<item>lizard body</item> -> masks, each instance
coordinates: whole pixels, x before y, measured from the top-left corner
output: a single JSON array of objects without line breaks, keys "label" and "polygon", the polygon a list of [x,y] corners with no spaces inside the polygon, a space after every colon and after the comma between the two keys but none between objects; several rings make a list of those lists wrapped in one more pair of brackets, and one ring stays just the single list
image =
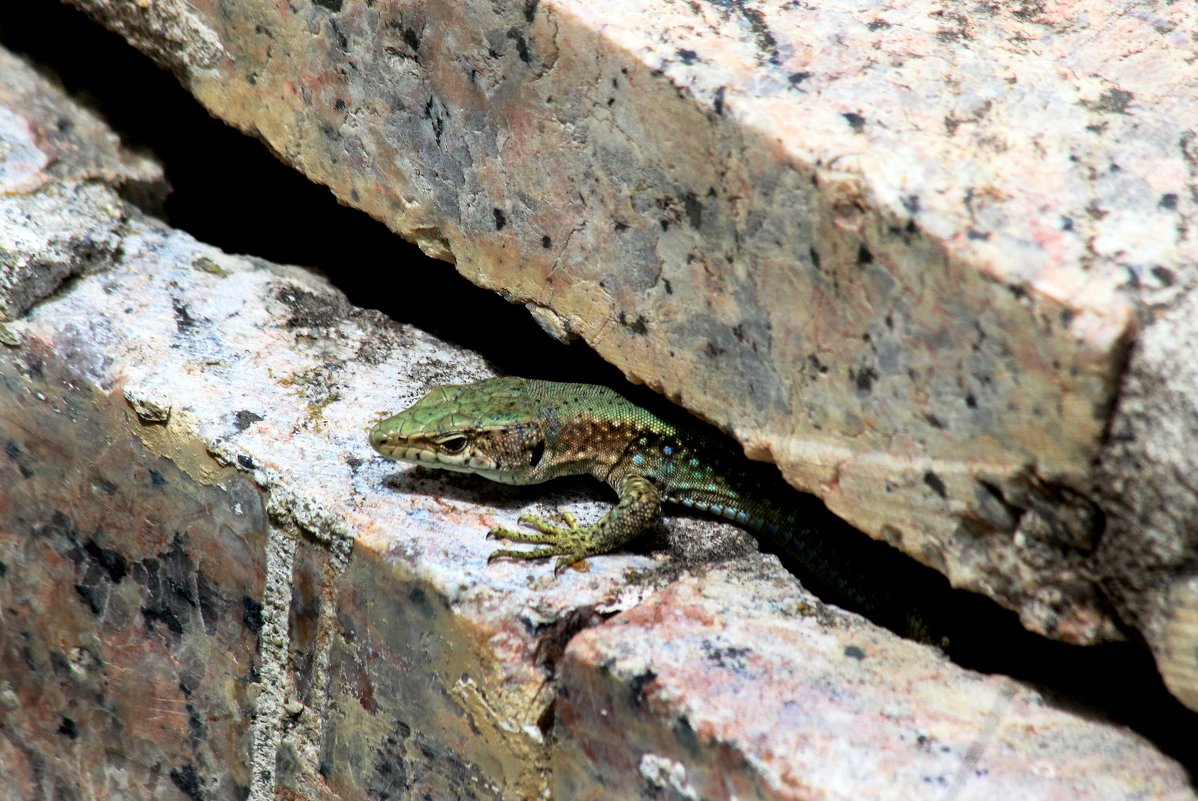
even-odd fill
[{"label": "lizard body", "polygon": [[886,612],[889,599],[871,576],[850,566],[868,550],[866,561],[878,562],[878,548],[894,552],[882,560],[902,559],[893,549],[850,531],[857,541],[849,545],[842,530],[825,530],[823,524],[836,520],[822,507],[813,512],[821,526],[811,526],[812,509],[783,500],[792,493],[762,464],[748,462],[723,439],[696,423],[676,423],[649,412],[606,386],[507,377],[439,387],[405,410],[376,424],[369,434],[372,447],[386,457],[410,463],[477,475],[510,484],[533,484],[568,475],[589,474],[609,484],[617,492],[619,502],[594,524],[579,527],[569,514],[562,513],[563,526],[524,514],[519,520],[534,531],[492,529],[488,535],[539,546],[530,550],[498,549],[489,558],[525,559],[557,557],[557,571],[595,555],[612,552],[658,523],[663,503],[673,503],[723,517],[779,542],[811,576],[837,596],[867,610]]}]

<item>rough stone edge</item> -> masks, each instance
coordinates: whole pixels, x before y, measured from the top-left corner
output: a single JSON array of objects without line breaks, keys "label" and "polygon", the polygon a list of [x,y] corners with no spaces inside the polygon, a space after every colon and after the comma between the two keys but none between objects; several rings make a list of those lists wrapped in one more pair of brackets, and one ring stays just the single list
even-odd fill
[{"label": "rough stone edge", "polygon": [[[139,15],[135,13],[129,13],[120,17],[116,25],[134,43],[161,62],[173,68],[182,76],[186,76],[186,71],[180,67],[186,61],[152,36],[139,35],[133,37],[129,32],[138,29],[136,22]],[[164,40],[169,42],[183,41],[181,31],[190,30],[190,26],[199,26],[201,34],[212,34],[188,9],[171,3],[168,7],[165,17],[169,17],[173,14],[183,21],[177,25],[167,26],[170,30],[169,35],[164,35]],[[419,234],[422,229],[416,228],[409,234],[416,240],[421,242],[435,256],[453,261],[453,255],[443,237],[434,236],[430,239]],[[1161,603],[1171,609],[1188,609],[1191,603],[1188,599],[1193,595],[1179,583],[1175,600]],[[198,62],[205,65],[213,65],[223,52],[209,48],[201,48],[202,52]],[[1150,624],[1148,632],[1149,638],[1157,643],[1153,648],[1159,654],[1176,651],[1176,647],[1166,649],[1161,643],[1161,634],[1155,633]],[[1175,642],[1177,637],[1186,636],[1191,624],[1184,622],[1168,628],[1171,633],[1168,639]],[[1032,509],[1029,518],[1033,523],[1045,523],[1044,510]],[[1117,632],[1108,626],[1104,636],[1112,637],[1117,636]],[[1050,607],[1053,603],[1053,598],[1045,598],[1039,603]],[[1102,459],[1104,463],[1110,463],[1109,450],[1103,453]],[[1181,679],[1181,686],[1190,686],[1194,683],[1189,679]],[[1117,421],[1113,421],[1112,430],[1120,425]],[[563,319],[554,314],[553,319],[559,322]],[[558,325],[559,333],[565,330],[564,326]],[[1187,667],[1182,670],[1182,674],[1191,669]],[[1112,581],[1119,581],[1118,573]],[[1165,624],[1159,622],[1157,629]],[[1188,619],[1184,613],[1181,618]],[[1104,492],[1103,497],[1110,497]],[[1193,699],[1187,703],[1194,704]],[[86,5],[85,1],[78,5]],[[1170,685],[1176,683],[1176,678]]]},{"label": "rough stone edge", "polygon": [[[1097,463],[1094,491],[1106,515],[1106,526],[1096,552],[1110,576],[1102,587],[1132,619],[1125,621],[1142,631],[1157,660],[1159,669],[1170,691],[1191,709],[1198,710],[1198,524],[1198,363],[1185,346],[1198,340],[1198,290],[1190,289],[1165,308],[1141,330],[1124,375],[1106,442]],[[1149,553],[1143,547],[1146,542],[1154,546]]]},{"label": "rough stone edge", "polygon": [[[119,257],[119,243],[130,216],[122,199],[131,198],[149,212],[159,207],[168,190],[162,166],[148,156],[132,154],[95,113],[71,99],[62,87],[39,73],[22,57],[0,47],[0,68],[6,75],[0,86],[0,135],[5,138],[4,171],[0,176],[0,228],[24,229],[18,247],[0,252],[0,323],[20,317],[35,304],[53,294],[69,278],[103,270]],[[42,205],[22,218],[21,202]],[[8,106],[22,109],[22,117],[7,111]]]}]

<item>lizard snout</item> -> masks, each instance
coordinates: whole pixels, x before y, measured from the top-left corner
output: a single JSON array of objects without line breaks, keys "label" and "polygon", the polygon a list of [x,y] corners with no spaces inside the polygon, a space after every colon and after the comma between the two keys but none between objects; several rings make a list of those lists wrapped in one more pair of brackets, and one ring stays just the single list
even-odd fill
[{"label": "lizard snout", "polygon": [[391,438],[389,433],[383,430],[382,426],[376,424],[371,430],[369,434],[369,441],[372,447],[377,451],[386,455],[384,448],[391,444]]}]

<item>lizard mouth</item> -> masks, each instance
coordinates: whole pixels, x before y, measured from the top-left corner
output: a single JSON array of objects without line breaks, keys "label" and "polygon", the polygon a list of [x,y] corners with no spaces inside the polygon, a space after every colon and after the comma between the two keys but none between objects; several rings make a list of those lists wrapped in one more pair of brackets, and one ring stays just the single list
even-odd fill
[{"label": "lizard mouth", "polygon": [[386,457],[397,461],[452,471],[481,475],[502,482],[510,482],[494,460],[466,452],[451,454],[439,450],[434,443],[409,439],[383,430],[376,425],[370,432],[370,443],[374,450]]},{"label": "lizard mouth", "polygon": [[396,445],[377,449],[383,455],[400,462],[446,471],[480,476],[496,482],[512,484],[521,483],[514,474],[501,470],[495,462],[475,456],[451,456],[427,449],[408,445]]}]

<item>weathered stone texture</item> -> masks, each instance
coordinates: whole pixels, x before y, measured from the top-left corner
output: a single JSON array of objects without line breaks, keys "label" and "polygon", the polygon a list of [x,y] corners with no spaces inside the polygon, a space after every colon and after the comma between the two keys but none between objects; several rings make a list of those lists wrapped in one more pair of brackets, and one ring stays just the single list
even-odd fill
[{"label": "weathered stone texture", "polygon": [[[230,469],[213,471],[219,484],[197,484],[172,461],[148,453],[128,427],[136,425],[124,401],[88,385],[88,378],[70,364],[73,355],[32,342],[18,353],[9,348],[0,362],[0,443],[0,610],[0,766],[6,799],[63,798],[243,799],[250,784],[249,735],[254,708],[247,698],[256,680],[266,521],[259,492],[248,477]],[[87,347],[59,339],[58,348]]]},{"label": "weathered stone texture", "polygon": [[1054,800],[1188,798],[1191,792],[1178,786],[1172,766],[1164,762],[1125,773],[1126,758],[1140,749],[1135,737],[1102,725],[1082,727],[1031,689],[1002,678],[960,673],[940,655],[883,631],[864,629],[848,615],[798,604],[780,570],[747,576],[735,567],[681,582],[603,626],[585,631],[572,641],[561,664],[558,748],[554,756],[554,797],[585,801],[618,798],[721,799],[1031,799]]},{"label": "weathered stone texture", "polygon": [[160,166],[119,146],[118,138],[93,114],[77,104],[67,102],[64,94],[13,54],[0,49],[0,168],[0,322],[17,317],[72,275],[105,267],[115,256],[124,214],[117,190],[124,189],[144,200],[166,191]]},{"label": "weathered stone texture", "polygon": [[[0,388],[0,442],[4,443],[0,480],[0,656],[6,696],[0,732],[13,772],[28,782],[8,787],[17,799],[43,798],[58,786],[76,787],[86,797],[268,798],[291,793],[299,797],[534,797],[543,783],[543,739],[537,724],[550,700],[532,632],[508,630],[521,616],[511,589],[464,582],[460,564],[484,565],[486,523],[470,513],[452,542],[419,543],[439,535],[432,519],[446,515],[442,492],[389,491],[384,480],[393,467],[371,457],[364,432],[395,391],[369,368],[347,383],[338,375],[357,359],[380,359],[400,348],[407,359],[428,358],[433,342],[358,313],[317,278],[228,257],[134,216],[128,219],[119,262],[8,326]],[[538,599],[546,616],[577,603],[578,590],[562,585]],[[621,609],[618,569],[596,585],[599,599]],[[512,568],[503,584],[523,586],[522,573]]]},{"label": "weathered stone texture", "polygon": [[[313,277],[230,258],[134,219],[121,262],[11,326],[22,344],[5,352],[0,438],[6,443],[0,478],[0,605],[5,707],[0,741],[15,798],[40,798],[52,787],[77,787],[86,798],[159,797],[328,797],[534,798],[546,784],[555,798],[608,798],[700,790],[710,798],[912,797],[927,785],[962,788],[965,797],[1194,798],[1181,769],[1134,735],[1054,708],[1017,683],[962,671],[936,654],[820,604],[765,558],[683,581],[648,601],[662,566],[643,556],[615,555],[556,579],[549,568],[485,564],[487,524],[509,524],[529,498],[489,484],[422,478],[371,457],[361,435],[394,390],[378,377],[426,371],[437,358],[475,371],[469,357],[355,311]],[[556,702],[554,749],[541,739]],[[170,409],[166,422],[137,414],[147,407]],[[77,448],[79,442],[109,442],[103,451]]]},{"label": "weathered stone texture", "polygon": [[[766,798],[867,796],[880,777],[856,773],[853,765],[872,764],[915,794],[924,779],[986,766],[996,774],[964,779],[999,795],[1030,785],[1056,796],[1193,798],[1181,767],[1121,728],[1049,708],[1022,687],[958,669],[922,646],[899,642],[855,618],[824,608],[766,557],[751,557],[736,571],[686,579],[656,603],[645,602],[681,569],[669,560],[623,552],[594,561],[587,572],[486,561],[490,525],[513,525],[523,507],[564,505],[588,520],[595,512],[558,488],[527,493],[483,482],[430,476],[377,459],[365,440],[369,424],[433,384],[485,376],[481,358],[356,308],[311,272],[223,254],[122,207],[118,246],[106,271],[81,277],[0,330],[0,768],[5,798],[508,798],[563,797],[590,770],[593,750],[556,748],[605,731],[604,746],[620,749],[608,710],[627,715],[627,702],[586,706],[584,693],[624,674],[625,662],[589,658],[612,641],[639,649],[637,689],[653,702],[654,725],[639,711],[636,734],[664,744],[678,728],[677,710],[724,702],[724,729],[709,732],[696,711],[692,752],[638,752],[634,771],[660,789],[712,772],[700,758],[712,747],[727,753],[722,780]],[[822,693],[795,692],[800,713],[772,739],[758,727],[776,695],[797,688],[773,677],[848,659],[862,669],[820,673]],[[709,624],[723,613],[738,633],[686,655],[693,642],[644,624],[697,610]],[[906,742],[901,769],[851,732],[861,726],[892,743],[925,731],[951,745],[949,753]],[[827,713],[851,724],[829,735],[817,717],[829,697],[888,698]],[[753,680],[739,707],[715,691],[729,669]],[[60,198],[49,181],[14,199],[19,210]],[[836,763],[812,763],[793,743],[833,743]],[[935,717],[927,684],[942,704],[967,710],[952,727]],[[574,636],[613,617],[622,624],[595,640]],[[558,664],[565,661],[571,696],[557,697]],[[613,786],[637,777],[605,772]],[[904,697],[897,670],[911,668]],[[1013,699],[996,713],[995,697]]]},{"label": "weathered stone texture", "polygon": [[[445,512],[431,496],[400,510],[353,513],[340,506],[354,495],[352,476],[371,454],[363,436],[370,420],[393,405],[391,383],[374,377],[374,399],[350,388],[344,398],[335,376],[356,359],[374,363],[397,349],[429,370],[432,341],[354,310],[322,281],[302,272],[229,257],[139,216],[115,192],[132,171],[91,169],[92,154],[137,165],[105,130],[71,148],[40,129],[43,112],[84,137],[92,134],[66,122],[87,117],[18,59],[0,52],[0,96],[14,103],[0,108],[0,174],[16,176],[0,209],[0,269],[23,280],[0,286],[0,298],[10,311],[41,301],[0,332],[0,798],[168,798],[371,797],[533,797],[542,783],[542,737],[535,724],[548,701],[533,639],[518,633],[500,650],[487,641],[518,614],[502,603],[482,604],[482,613],[460,615],[446,598],[469,609],[479,593],[445,586],[401,559],[384,558],[402,521]],[[93,264],[43,232],[70,230],[76,242],[106,242],[104,264]],[[379,488],[388,468],[373,458],[364,486]],[[79,279],[47,298],[57,285],[56,260]],[[335,478],[323,497],[305,485],[321,475]],[[365,522],[373,545],[355,550],[352,537]],[[463,560],[440,552],[429,561],[446,569]],[[458,367],[479,369],[477,360],[458,358]],[[339,430],[340,446],[324,437]]]},{"label": "weathered stone texture", "polygon": [[1125,378],[1119,404],[1100,465],[1099,498],[1108,518],[1107,533],[1096,553],[1109,579],[1104,589],[1133,615],[1132,620],[1146,631],[1156,650],[1167,685],[1191,708],[1198,709],[1198,489],[1198,360],[1179,356],[1178,350],[1198,342],[1198,295],[1190,293],[1162,312],[1140,338]]},{"label": "weathered stone texture", "polygon": [[[1198,204],[1194,197],[1198,67],[1190,57],[1198,23],[1186,3],[1143,9],[1102,2],[947,9],[942,4],[833,2],[813,7],[763,0],[737,4],[558,0],[537,3],[343,2],[280,6],[259,0],[230,5],[210,0],[134,7],[114,0],[73,0],[172,67],[215,114],[265,139],[283,158],[477,281],[529,306],[549,331],[580,335],[627,373],[735,432],[753,456],[776,460],[792,484],[816,493],[847,520],[1013,608],[1033,630],[1078,643],[1116,638],[1126,622],[1138,625],[1161,656],[1163,613],[1136,612],[1105,586],[1131,581],[1124,567],[1094,555],[1105,528],[1096,463],[1136,328],[1196,280]],[[192,30],[190,49],[153,32]]]}]

